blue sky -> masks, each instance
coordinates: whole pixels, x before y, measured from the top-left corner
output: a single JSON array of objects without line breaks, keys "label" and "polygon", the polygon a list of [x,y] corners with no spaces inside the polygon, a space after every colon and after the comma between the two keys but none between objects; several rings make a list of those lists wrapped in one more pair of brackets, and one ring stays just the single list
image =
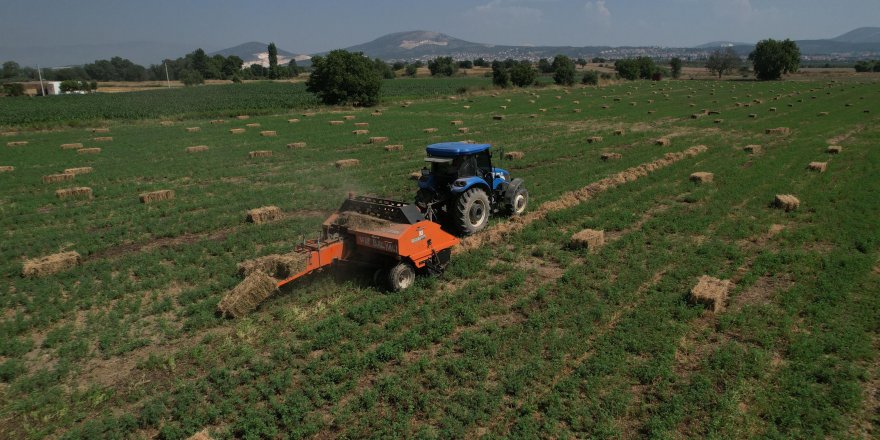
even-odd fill
[{"label": "blue sky", "polygon": [[832,37],[860,26],[880,26],[880,0],[512,0],[354,1],[350,0],[302,1],[259,0],[253,1],[152,0],[135,2],[102,0],[57,1],[3,0],[0,10],[0,46],[12,47],[115,43],[141,41],[174,43],[214,50],[249,41],[274,41],[282,48],[300,53],[318,52],[365,42],[387,33],[408,30],[429,30],[443,32],[468,41],[499,44],[567,45],[645,45],[690,46],[716,40],[753,42],[766,37],[805,39]]}]

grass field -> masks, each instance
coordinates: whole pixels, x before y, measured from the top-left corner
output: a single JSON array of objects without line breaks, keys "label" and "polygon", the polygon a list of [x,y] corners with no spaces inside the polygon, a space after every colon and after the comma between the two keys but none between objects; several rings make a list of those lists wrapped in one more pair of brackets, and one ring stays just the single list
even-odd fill
[{"label": "grass field", "polygon": [[[880,292],[880,83],[873,81],[722,82],[718,81],[632,82],[600,88],[514,90],[458,96],[411,91],[387,98],[378,117],[366,109],[316,108],[310,113],[283,111],[238,121],[226,110],[160,126],[157,114],[136,115],[130,121],[102,122],[109,134],[94,134],[82,127],[23,132],[2,137],[3,142],[28,141],[27,146],[1,147],[0,164],[16,167],[0,175],[0,222],[3,228],[0,336],[0,438],[184,438],[205,428],[216,438],[389,437],[446,438],[875,438],[880,435],[878,415]],[[531,210],[545,213],[498,239],[464,247],[441,278],[422,278],[408,291],[393,294],[373,287],[368,273],[322,273],[281,292],[244,319],[226,320],[214,313],[219,298],[238,282],[236,263],[266,254],[289,251],[302,236],[312,237],[349,191],[409,200],[416,186],[406,176],[421,167],[426,143],[473,139],[526,155],[501,165],[527,180]],[[701,274],[734,281],[725,311],[713,313],[687,299]],[[21,277],[23,260],[71,250],[83,255],[79,267],[43,278]],[[649,167],[635,179],[571,195],[594,182],[697,145],[709,148]],[[593,252],[568,246],[571,235],[585,228],[605,230],[606,245]],[[246,224],[244,211],[266,205],[282,207],[284,219],[263,225]],[[65,182],[42,184],[42,176],[85,165],[94,170]],[[57,200],[54,190],[76,186],[92,187],[94,199]],[[790,213],[769,206],[776,194],[794,194],[802,204]],[[138,193],[174,189],[175,199],[141,205]],[[366,141],[368,136],[386,136],[405,149],[389,153]],[[87,156],[59,147],[68,142],[103,149]],[[693,171],[714,172],[714,182],[698,184],[687,179]],[[334,160],[359,158],[359,167],[335,169]],[[353,122],[368,122],[370,135],[355,136]],[[806,170],[812,161],[829,162],[824,173]],[[449,120],[463,120],[471,132],[461,135]],[[271,158],[248,158],[253,150],[272,150]],[[774,127],[789,127],[790,135],[764,134]],[[357,117],[339,126],[328,125],[345,114]],[[208,151],[187,154],[186,146],[207,145]],[[690,118],[703,109],[719,111],[720,115]],[[620,160],[600,160],[604,152],[620,152]],[[238,136],[228,130],[259,122]],[[828,145],[843,145],[841,154],[828,155]],[[496,232],[510,225],[500,218],[491,226]],[[763,147],[753,155],[742,150],[750,143]],[[260,137],[260,130],[277,130],[278,137]],[[291,142],[306,142],[305,148],[287,149]]]}]

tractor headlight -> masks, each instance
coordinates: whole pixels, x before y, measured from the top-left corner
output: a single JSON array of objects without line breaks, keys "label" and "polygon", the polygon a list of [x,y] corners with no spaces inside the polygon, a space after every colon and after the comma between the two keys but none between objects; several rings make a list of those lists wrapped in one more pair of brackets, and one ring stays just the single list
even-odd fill
[{"label": "tractor headlight", "polygon": [[453,184],[454,187],[463,187],[465,186],[467,182],[464,180],[455,180]]}]

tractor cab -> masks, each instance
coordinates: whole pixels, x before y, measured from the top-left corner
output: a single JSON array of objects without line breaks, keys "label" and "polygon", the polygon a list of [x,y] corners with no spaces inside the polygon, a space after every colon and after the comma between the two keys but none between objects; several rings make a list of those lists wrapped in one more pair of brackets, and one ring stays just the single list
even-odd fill
[{"label": "tractor cab", "polygon": [[473,144],[457,142],[448,142],[429,145],[426,149],[427,155],[425,160],[428,166],[423,169],[416,200],[417,205],[425,211],[427,215],[439,218],[441,222],[458,230],[464,234],[474,233],[486,226],[490,213],[501,211],[507,208],[514,216],[524,212],[528,194],[521,178],[511,180],[509,171],[492,166],[491,144]]}]

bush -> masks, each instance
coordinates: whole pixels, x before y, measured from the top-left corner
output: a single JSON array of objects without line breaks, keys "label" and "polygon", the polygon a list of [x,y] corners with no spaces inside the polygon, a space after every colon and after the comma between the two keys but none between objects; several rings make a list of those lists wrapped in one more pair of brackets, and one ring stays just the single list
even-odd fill
[{"label": "bush", "polygon": [[179,76],[180,81],[186,86],[192,86],[197,85],[204,84],[204,77],[197,71],[192,69],[188,69],[181,72]]},{"label": "bush", "polygon": [[510,87],[511,83],[510,73],[508,71],[501,62],[497,61],[492,61],[492,81],[494,86],[505,88]]},{"label": "bush", "polygon": [[534,84],[537,78],[537,72],[533,68],[530,62],[526,60],[522,60],[509,69],[510,82],[517,87],[525,87]]},{"label": "bush", "polygon": [[620,77],[628,80],[645,79],[652,79],[653,75],[657,69],[653,60],[648,57],[640,57],[633,59],[626,59],[615,61],[615,69]]},{"label": "bush", "polygon": [[574,84],[575,80],[575,64],[570,58],[564,55],[557,55],[554,59],[552,66],[554,74],[554,80],[556,84],[570,86]]},{"label": "bush", "polygon": [[407,76],[414,77],[416,76],[418,68],[415,64],[407,64],[405,68],[405,73]]},{"label": "bush", "polygon": [[7,84],[3,84],[3,93],[8,96],[20,96],[24,95],[24,86],[19,83],[11,83]]},{"label": "bush", "polygon": [[451,57],[439,57],[428,62],[428,67],[432,76],[453,76],[457,71],[458,67]]},{"label": "bush", "polygon": [[679,57],[675,57],[670,60],[671,75],[674,79],[678,79],[681,75],[682,67],[682,61]]},{"label": "bush", "polygon": [[760,80],[776,80],[781,78],[783,74],[793,73],[799,69],[800,61],[800,51],[796,43],[789,39],[782,41],[771,39],[767,39],[758,42],[755,47],[754,51],[750,53],[749,58],[753,65],[756,77]]},{"label": "bush", "polygon": [[599,74],[595,71],[588,71],[584,73],[581,83],[585,85],[590,85],[594,86],[599,84]]},{"label": "bush", "polygon": [[373,106],[379,102],[382,81],[372,61],[361,53],[354,53],[339,49],[332,51],[325,57],[317,56],[313,58],[312,63],[313,69],[306,83],[307,90],[313,93],[325,104],[332,105],[348,104],[359,106]]}]

